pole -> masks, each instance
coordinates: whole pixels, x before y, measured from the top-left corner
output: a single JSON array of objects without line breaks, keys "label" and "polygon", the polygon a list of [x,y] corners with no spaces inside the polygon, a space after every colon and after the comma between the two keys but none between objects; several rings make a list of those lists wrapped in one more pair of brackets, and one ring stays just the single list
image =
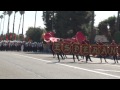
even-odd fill
[{"label": "pole", "polygon": [[92,18],[91,29],[90,42],[93,43],[94,41],[92,37],[93,37],[93,33],[94,25],[94,11],[92,11]]},{"label": "pole", "polygon": [[117,23],[117,31],[119,31],[119,17],[120,11],[118,11]]},{"label": "pole", "polygon": [[52,32],[54,29],[53,25],[54,23],[53,24],[54,20],[54,10],[52,13]]}]

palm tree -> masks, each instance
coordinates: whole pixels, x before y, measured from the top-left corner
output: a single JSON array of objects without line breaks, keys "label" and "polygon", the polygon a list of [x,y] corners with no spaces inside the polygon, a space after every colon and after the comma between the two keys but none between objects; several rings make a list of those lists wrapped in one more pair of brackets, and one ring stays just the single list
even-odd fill
[{"label": "palm tree", "polygon": [[1,27],[3,16],[4,15],[0,15],[1,22],[0,25],[0,30],[1,32]]},{"label": "palm tree", "polygon": [[24,25],[24,17],[25,11],[23,11],[22,14],[23,14],[23,18],[22,29],[22,41],[23,39],[23,35],[24,37],[23,33]]},{"label": "palm tree", "polygon": [[5,16],[7,15],[7,11],[3,11],[4,18],[3,22],[3,26],[2,35],[3,35],[4,28]]},{"label": "palm tree", "polygon": [[25,11],[22,12],[23,18],[22,29],[22,35],[23,35],[24,23],[24,17]]},{"label": "palm tree", "polygon": [[36,27],[36,21],[37,11],[35,11],[35,17],[34,28]]},{"label": "palm tree", "polygon": [[14,29],[15,23],[16,13],[19,11],[13,11],[15,12],[14,15],[13,26],[13,36],[11,37],[14,37]]},{"label": "palm tree", "polygon": [[10,17],[13,11],[7,11],[8,17],[9,15],[8,22],[8,28],[7,32],[9,35],[9,27],[10,21]]},{"label": "palm tree", "polygon": [[24,13],[24,11],[19,11],[21,16],[20,19],[20,21],[18,29],[18,34],[19,36],[19,32],[21,23],[22,16]]}]

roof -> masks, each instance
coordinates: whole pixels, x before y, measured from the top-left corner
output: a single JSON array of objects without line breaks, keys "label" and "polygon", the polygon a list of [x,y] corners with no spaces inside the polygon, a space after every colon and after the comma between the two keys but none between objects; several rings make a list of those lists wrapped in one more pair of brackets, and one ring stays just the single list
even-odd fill
[{"label": "roof", "polygon": [[103,42],[109,42],[106,36],[104,35],[96,35],[94,41],[97,42],[99,40]]}]

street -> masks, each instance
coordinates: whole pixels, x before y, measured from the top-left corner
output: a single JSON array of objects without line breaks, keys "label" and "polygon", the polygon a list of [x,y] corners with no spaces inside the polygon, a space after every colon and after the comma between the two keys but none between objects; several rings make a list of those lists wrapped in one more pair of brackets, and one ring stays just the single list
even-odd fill
[{"label": "street", "polygon": [[61,60],[61,62],[58,62],[57,58],[53,58],[52,54],[44,54],[29,52],[15,52],[7,51],[9,52],[4,51],[2,52],[0,52],[0,79],[120,79],[120,64],[114,64],[114,61],[109,59],[107,59],[108,63],[105,63],[104,59],[103,58],[103,63],[100,63],[100,59],[98,58],[93,58],[92,56],[92,60],[93,62],[88,61],[88,63],[85,63],[85,59],[80,61],[77,61],[77,58],[75,64],[73,61],[72,56],[69,55],[67,59],[65,60]]}]

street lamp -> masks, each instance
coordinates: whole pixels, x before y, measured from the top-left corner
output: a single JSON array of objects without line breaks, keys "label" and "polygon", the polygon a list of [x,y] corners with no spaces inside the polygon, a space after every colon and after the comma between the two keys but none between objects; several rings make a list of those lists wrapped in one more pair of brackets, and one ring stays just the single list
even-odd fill
[{"label": "street lamp", "polygon": [[110,27],[108,23],[107,27],[108,31],[108,35],[110,35],[111,37]]}]

